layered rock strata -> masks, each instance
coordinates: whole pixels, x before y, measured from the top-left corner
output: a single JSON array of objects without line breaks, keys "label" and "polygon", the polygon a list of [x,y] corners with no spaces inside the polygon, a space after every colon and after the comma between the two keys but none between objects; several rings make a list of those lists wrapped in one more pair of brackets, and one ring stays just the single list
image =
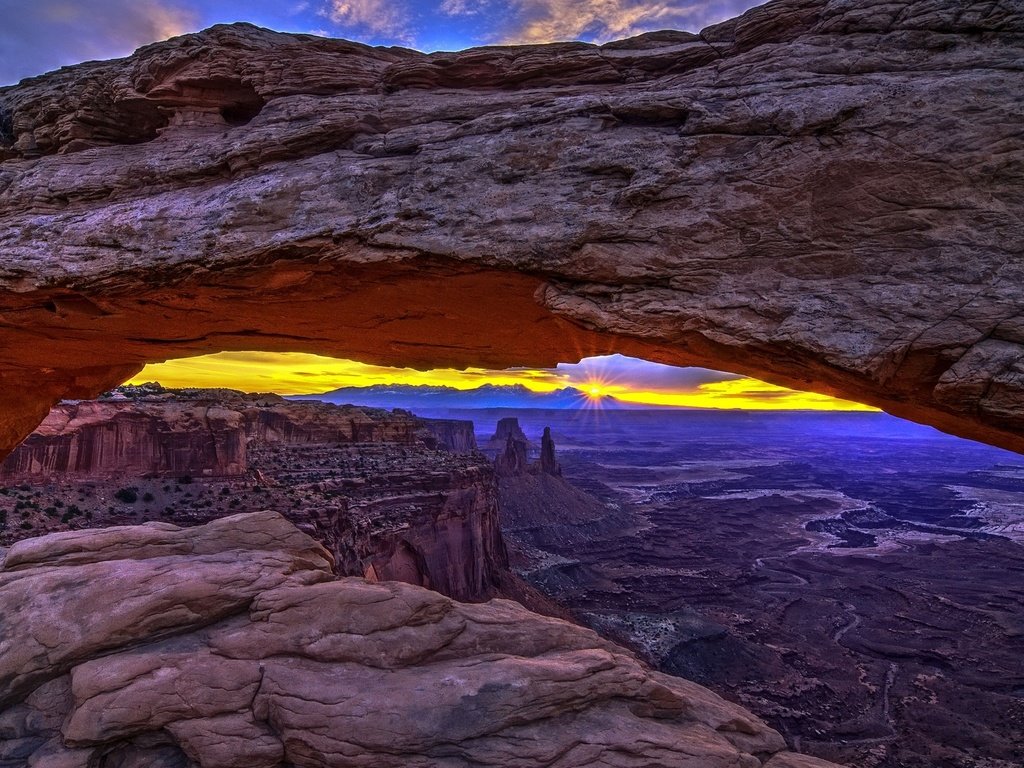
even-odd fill
[{"label": "layered rock strata", "polygon": [[476,449],[471,422],[424,420],[402,411],[390,412],[309,401],[293,402],[272,394],[248,395],[228,389],[170,390],[156,388],[137,396],[61,403],[54,407],[40,426],[0,464],[0,480],[21,481],[73,476],[92,479],[110,476],[170,476],[186,474],[207,477],[242,475],[248,470],[247,447],[250,443],[285,444],[389,443],[466,452]]},{"label": "layered rock strata", "polygon": [[147,46],[125,60],[86,63],[0,90],[0,415],[0,450],[11,450],[61,397],[89,397],[124,380],[148,361],[228,349],[303,350],[402,366],[546,365],[612,350],[668,363],[717,367],[859,400],[957,434],[1024,451],[1024,321],[1021,314],[1024,149],[1019,128],[1024,116],[1024,14],[1019,3],[958,0],[776,0],[698,34],[661,32],[599,46],[573,43],[428,54],[232,25]]},{"label": "layered rock strata", "polygon": [[68,403],[57,406],[39,429],[5,461],[0,471],[0,544],[68,528],[108,526],[154,519],[192,526],[231,514],[274,506],[331,550],[338,574],[420,584],[461,600],[482,600],[498,594],[513,594],[528,601],[534,596],[509,573],[500,528],[495,476],[488,460],[476,452],[471,421],[422,420],[406,412],[335,406],[312,401],[290,402],[272,395],[252,396],[229,390],[166,390],[152,386],[144,393],[126,387],[132,398]]},{"label": "layered rock strata", "polygon": [[527,450],[535,449],[535,445],[528,440],[519,423],[518,418],[514,417],[502,417],[497,421],[494,434],[487,440],[486,447],[492,450],[504,450],[510,440],[514,442],[521,442]]},{"label": "layered rock strata", "polygon": [[505,547],[501,531],[497,489],[494,473],[488,461],[479,454],[464,455],[434,450],[383,443],[341,446],[261,446],[258,461],[275,485],[251,503],[257,504],[279,499],[286,515],[309,531],[333,553],[339,574],[364,576],[374,580],[396,580],[424,586],[460,600],[480,600],[505,593],[502,587],[509,579]]},{"label": "layered rock strata", "polygon": [[487,765],[712,768],[828,768],[829,764],[785,752],[781,737],[748,712],[687,681],[652,672],[620,648],[575,625],[534,615],[508,600],[468,606],[412,585],[333,578],[329,552],[274,512],[234,516],[189,530],[163,524],[57,534],[15,544],[0,567],[0,600],[6,625],[0,643],[0,766],[146,765],[152,768],[305,766],[450,767]]}]

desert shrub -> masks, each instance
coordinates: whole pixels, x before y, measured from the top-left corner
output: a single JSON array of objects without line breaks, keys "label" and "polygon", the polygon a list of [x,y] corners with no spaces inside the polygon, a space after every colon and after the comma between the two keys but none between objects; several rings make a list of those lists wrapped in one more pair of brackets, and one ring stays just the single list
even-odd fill
[{"label": "desert shrub", "polygon": [[126,487],[120,489],[114,493],[114,498],[125,503],[134,504],[138,499],[138,489],[133,487]]},{"label": "desert shrub", "polygon": [[23,521],[20,525],[20,528],[25,530],[29,530],[33,528],[33,526],[31,522],[27,521]]},{"label": "desert shrub", "polygon": [[142,500],[148,503],[154,501],[155,498],[152,493],[148,492],[143,493]]},{"label": "desert shrub", "polygon": [[189,475],[184,475],[178,478],[178,483],[185,485],[193,483],[193,478]]}]

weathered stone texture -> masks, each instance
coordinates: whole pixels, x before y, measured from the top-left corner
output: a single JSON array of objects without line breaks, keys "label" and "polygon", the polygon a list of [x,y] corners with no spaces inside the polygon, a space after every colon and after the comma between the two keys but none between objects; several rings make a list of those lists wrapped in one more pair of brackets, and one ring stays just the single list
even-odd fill
[{"label": "weathered stone texture", "polygon": [[54,535],[15,544],[0,567],[0,605],[5,619],[0,651],[0,766],[148,765],[152,768],[322,766],[382,768],[500,766],[727,768],[827,764],[777,762],[785,747],[781,737],[751,714],[692,683],[650,671],[622,649],[573,624],[532,614],[511,600],[465,605],[413,585],[332,578],[329,553],[277,514],[238,515],[187,530],[161,524]]},{"label": "weathered stone texture", "polygon": [[400,365],[539,365],[615,350],[669,363],[709,365],[857,399],[958,434],[1024,451],[1024,318],[1022,314],[1024,211],[1024,11],[1014,0],[777,0],[696,35],[664,32],[598,47],[576,43],[428,54],[227,25],[150,46],[124,60],[84,64],[0,90],[0,249],[2,431],[3,449],[12,447],[62,394],[99,392],[148,361],[224,349],[306,350]]}]

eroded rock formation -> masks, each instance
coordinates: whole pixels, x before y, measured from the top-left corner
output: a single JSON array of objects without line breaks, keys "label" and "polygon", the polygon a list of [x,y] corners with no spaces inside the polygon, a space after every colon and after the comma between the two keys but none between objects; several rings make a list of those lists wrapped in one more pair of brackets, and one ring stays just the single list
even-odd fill
[{"label": "eroded rock formation", "polygon": [[704,364],[857,399],[961,435],[1024,451],[1022,148],[1024,17],[1019,3],[958,0],[777,0],[698,34],[664,32],[610,44],[488,48],[428,55],[233,25],[150,45],[125,60],[84,64],[0,90],[0,170],[1,448],[10,450],[60,397],[93,396],[153,360],[226,349],[305,350],[399,365],[542,365],[613,350],[674,364]]},{"label": "eroded rock formation", "polygon": [[555,456],[555,445],[551,433],[551,428],[546,426],[543,430],[540,454],[537,464],[537,468],[540,473],[556,476],[561,475],[561,468]]},{"label": "eroded rock formation", "polygon": [[828,768],[828,764],[784,752],[781,737],[748,712],[687,681],[652,672],[620,648],[575,625],[538,616],[507,600],[467,606],[418,587],[333,578],[329,552],[274,512],[236,516],[187,530],[164,524],[58,534],[15,544],[0,566],[0,602],[4,607],[4,631],[0,637],[0,765],[144,765],[160,768],[203,766],[270,768],[284,765],[389,767],[498,765],[535,766],[657,766],[685,768]]},{"label": "eroded rock formation", "polygon": [[555,476],[561,476],[561,468],[555,456],[555,447],[550,427],[544,427],[537,461],[530,463],[529,456],[533,444],[529,442],[516,417],[506,417],[499,421],[495,433],[488,442],[488,448],[492,450],[499,449],[495,456],[495,471],[501,477],[514,477],[529,474],[543,474]]},{"label": "eroded rock formation", "polygon": [[527,442],[516,439],[510,435],[506,440],[505,449],[495,457],[495,471],[500,476],[514,476],[525,474],[529,469],[527,450]]},{"label": "eroded rock formation", "polygon": [[483,600],[496,595],[512,595],[549,610],[509,572],[500,529],[496,481],[489,461],[479,453],[459,450],[476,445],[471,421],[423,420],[405,412],[330,405],[312,401],[289,402],[273,395],[247,395],[231,390],[169,390],[149,385],[145,388],[122,387],[132,398],[58,404],[40,427],[0,465],[0,544],[85,525],[99,527],[152,520],[195,526],[233,513],[275,507],[330,550],[338,573],[423,585],[460,600]]},{"label": "eroded rock formation", "polygon": [[494,433],[487,442],[487,447],[493,450],[504,450],[510,440],[522,443],[527,451],[536,447],[529,440],[523,431],[517,417],[502,417],[497,421]]},{"label": "eroded rock formation", "polygon": [[275,395],[249,395],[225,389],[166,390],[155,386],[148,391],[126,386],[131,398],[64,402],[55,406],[37,429],[0,464],[0,481],[20,482],[72,476],[95,479],[111,476],[135,477],[192,474],[205,477],[237,476],[248,471],[247,450],[248,443],[281,444],[387,443],[468,452],[476,447],[471,422],[421,419],[407,413],[338,406],[311,401],[291,402]]}]

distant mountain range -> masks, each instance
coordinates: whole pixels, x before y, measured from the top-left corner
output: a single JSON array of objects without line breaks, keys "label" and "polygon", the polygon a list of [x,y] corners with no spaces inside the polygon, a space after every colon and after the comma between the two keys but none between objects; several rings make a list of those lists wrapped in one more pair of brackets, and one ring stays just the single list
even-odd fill
[{"label": "distant mountain range", "polygon": [[[366,387],[346,387],[323,393],[292,396],[288,399],[314,399],[337,404],[352,404],[389,409],[400,408],[409,410],[424,409],[485,409],[490,408],[551,409],[556,410],[594,407],[598,404],[579,389],[568,387],[545,393],[534,392],[522,385],[496,385],[486,384],[474,389],[461,390],[445,386],[415,385],[377,385]],[[621,401],[609,396],[602,396],[598,406],[604,409],[634,409],[643,407]]]}]

